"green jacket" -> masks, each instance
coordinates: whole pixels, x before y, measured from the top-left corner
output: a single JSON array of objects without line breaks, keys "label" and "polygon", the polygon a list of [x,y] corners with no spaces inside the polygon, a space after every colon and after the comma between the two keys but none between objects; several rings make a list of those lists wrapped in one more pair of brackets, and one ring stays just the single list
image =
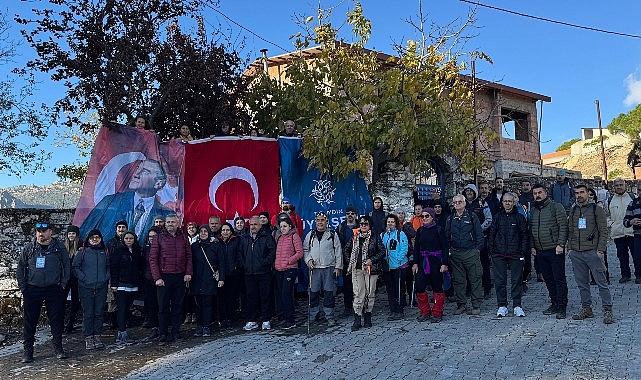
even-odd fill
[{"label": "green jacket", "polygon": [[[587,203],[583,205],[575,204],[570,211],[568,222],[568,248],[577,251],[586,251],[595,250],[604,252],[605,251],[609,235],[605,213],[602,208],[593,203]],[[586,222],[585,228],[579,228],[579,218],[585,218]]]},{"label": "green jacket", "polygon": [[563,206],[548,197],[542,201],[540,205],[534,204],[531,208],[530,231],[531,235],[530,246],[538,250],[548,250],[553,249],[558,245],[564,246],[566,242],[568,234],[568,224],[565,210]]}]

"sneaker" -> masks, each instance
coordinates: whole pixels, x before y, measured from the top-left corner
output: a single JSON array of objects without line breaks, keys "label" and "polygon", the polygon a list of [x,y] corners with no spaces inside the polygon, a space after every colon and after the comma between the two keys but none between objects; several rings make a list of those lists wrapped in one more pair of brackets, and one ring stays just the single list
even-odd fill
[{"label": "sneaker", "polygon": [[211,329],[207,327],[204,327],[202,330],[202,337],[210,337],[211,335]]},{"label": "sneaker", "polygon": [[296,327],[296,323],[292,322],[284,322],[281,328],[284,330],[288,330]]},{"label": "sneaker", "polygon": [[622,277],[619,281],[619,283],[626,283],[631,281],[631,278],[629,277]]},{"label": "sneaker", "polygon": [[574,320],[583,320],[587,318],[591,318],[594,316],[591,308],[589,307],[582,307],[577,314],[574,314],[573,317]]},{"label": "sneaker", "polygon": [[271,326],[269,321],[267,321],[262,323],[262,330],[271,330]]},{"label": "sneaker", "polygon": [[611,324],[614,322],[613,317],[613,312],[610,310],[605,310],[603,313],[603,323],[606,324]]},{"label": "sneaker", "polygon": [[115,341],[116,344],[130,345],[135,343],[135,341],[131,339],[126,331],[122,332],[118,332],[118,334]]},{"label": "sneaker", "polygon": [[[497,317],[505,317],[508,315],[508,311],[507,307],[503,306],[502,306],[498,308],[497,313]],[[516,313],[516,308],[515,311]]]},{"label": "sneaker", "polygon": [[516,306],[518,307],[514,307],[513,312],[516,317],[525,317],[525,314],[523,310],[520,306]]},{"label": "sneaker", "polygon": [[553,304],[552,304],[545,310],[543,312],[544,315],[552,315],[557,313],[558,312],[557,307],[558,309],[557,305]]},{"label": "sneaker", "polygon": [[467,309],[465,305],[459,305],[456,310],[455,310],[453,314],[455,315],[459,315],[464,313],[468,310]]},{"label": "sneaker", "polygon": [[247,324],[242,328],[246,331],[249,331],[254,330],[258,328],[258,324],[255,322],[247,322]]}]

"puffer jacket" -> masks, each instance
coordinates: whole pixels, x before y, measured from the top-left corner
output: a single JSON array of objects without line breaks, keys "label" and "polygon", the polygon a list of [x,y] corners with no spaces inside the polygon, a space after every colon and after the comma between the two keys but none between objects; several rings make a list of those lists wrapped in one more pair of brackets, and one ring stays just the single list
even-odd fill
[{"label": "puffer jacket", "polygon": [[[368,258],[372,263],[370,270],[370,274],[375,275],[383,274],[383,260],[385,260],[386,252],[385,248],[379,235],[374,235],[373,231],[367,248],[366,258],[363,262],[363,269],[365,269],[365,263]],[[360,246],[361,242],[360,233],[355,233],[353,239],[349,241],[344,250],[345,265],[348,266],[350,262],[352,251],[355,244]],[[356,268],[348,268],[347,271],[349,273]]]},{"label": "puffer jacket", "polygon": [[310,260],[314,260],[314,268],[328,268],[343,269],[343,260],[340,240],[337,233],[328,229],[324,232],[320,242],[316,236],[317,230],[310,231],[305,237],[303,242],[304,260],[306,264]]},{"label": "puffer jacket", "polygon": [[110,252],[110,264],[111,286],[140,286],[143,272],[143,264],[140,246],[136,245],[135,244],[132,249],[131,253],[126,246],[123,245],[114,252]]},{"label": "puffer jacket", "polygon": [[451,250],[476,249],[481,250],[484,244],[484,240],[481,228],[481,224],[475,214],[465,209],[460,217],[455,212],[448,217],[445,228],[445,234],[452,254]]},{"label": "puffer jacket", "polygon": [[[609,235],[605,213],[602,208],[593,203],[589,202],[584,204],[575,204],[571,209],[568,221],[568,248],[572,250],[581,252],[584,251],[596,250],[604,252],[606,248]],[[586,224],[586,228],[579,228],[579,218],[585,218]]]},{"label": "puffer jacket", "polygon": [[[384,246],[386,249],[386,259],[388,263],[389,269],[397,269],[407,264],[409,260],[408,257],[409,244],[408,239],[404,232],[396,230],[388,230],[381,234],[381,238]],[[395,245],[395,249],[391,249],[392,241],[396,241]]]},{"label": "puffer jacket", "polygon": [[[18,262],[17,271],[17,280],[19,288],[23,293],[26,289],[27,285],[39,287],[47,287],[53,285],[58,285],[65,289],[70,277],[71,266],[68,253],[64,245],[53,237],[50,243],[45,250],[38,244],[35,241],[26,245],[21,254]],[[45,257],[45,268],[36,268],[36,257]]]},{"label": "puffer jacket", "polygon": [[289,269],[298,269],[298,262],[304,255],[302,243],[297,231],[297,228],[293,228],[286,234],[279,236],[276,243],[276,248],[275,269],[278,271],[283,271]]},{"label": "puffer jacket", "polygon": [[531,209],[530,230],[530,247],[539,250],[548,250],[556,248],[557,245],[564,246],[567,240],[568,234],[568,223],[565,211],[562,205],[547,197],[546,199],[535,203]]},{"label": "puffer jacket", "polygon": [[76,277],[78,278],[79,286],[91,289],[98,289],[108,285],[110,278],[110,264],[106,249],[105,250],[104,246],[99,248],[87,247],[80,248],[74,259],[72,266]]},{"label": "puffer jacket", "polygon": [[268,229],[261,228],[256,237],[252,237],[251,233],[241,240],[240,249],[242,257],[242,261],[245,275],[264,274],[272,272],[274,264],[276,251],[276,246],[275,241]]},{"label": "puffer jacket", "polygon": [[149,263],[153,279],[156,281],[161,278],[161,274],[181,274],[192,275],[193,273],[191,249],[186,234],[179,231],[173,236],[164,229],[152,242],[149,257]]},{"label": "puffer jacket", "polygon": [[212,269],[218,272],[218,281],[225,281],[225,270],[224,255],[220,241],[212,242],[208,240],[202,242],[200,239],[191,244],[191,251],[194,270],[189,289],[190,294],[195,295],[213,295],[217,294],[218,282],[214,279]]},{"label": "puffer jacket", "polygon": [[513,209],[508,213],[503,208],[494,216],[490,231],[488,244],[489,252],[495,256],[510,257],[516,257],[521,258],[525,256],[530,248],[528,226],[526,219],[518,210],[519,205],[515,205]]}]

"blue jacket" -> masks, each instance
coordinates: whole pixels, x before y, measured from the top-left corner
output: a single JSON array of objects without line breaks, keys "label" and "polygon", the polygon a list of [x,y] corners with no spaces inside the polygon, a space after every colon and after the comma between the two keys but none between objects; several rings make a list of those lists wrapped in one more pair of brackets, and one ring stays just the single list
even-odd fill
[{"label": "blue jacket", "polygon": [[[382,233],[381,234],[381,238],[387,252],[386,259],[388,262],[390,269],[397,269],[408,263],[408,252],[409,244],[408,239],[404,232],[395,229],[390,231],[389,229]],[[392,241],[396,241],[396,246],[394,250],[391,249]]]}]

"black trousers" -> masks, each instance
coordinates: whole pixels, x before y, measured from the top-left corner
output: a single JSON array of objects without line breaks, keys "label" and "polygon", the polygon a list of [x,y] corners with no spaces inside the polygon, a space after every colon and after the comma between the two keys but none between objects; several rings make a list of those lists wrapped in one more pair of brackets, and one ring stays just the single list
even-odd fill
[{"label": "black trousers", "polygon": [[245,274],[246,298],[246,309],[245,307],[247,321],[256,322],[260,321],[267,322],[271,319],[273,314],[272,305],[273,296],[272,291],[272,273],[256,274]]},{"label": "black trousers", "polygon": [[404,281],[407,268],[398,268],[396,269],[391,269],[388,271],[383,273],[387,291],[389,308],[391,313],[402,313],[405,306],[406,306],[405,287]]},{"label": "black trousers", "polygon": [[523,279],[523,272],[524,260],[517,257],[511,257],[495,256],[492,258],[494,273],[495,288],[497,299],[497,303],[498,307],[507,307],[507,272],[510,271],[511,279],[511,295],[513,307],[521,306]]},{"label": "black trousers", "polygon": [[176,334],[179,332],[182,321],[182,306],[185,295],[185,291],[184,274],[160,274],[163,280],[165,285],[157,287],[159,311],[158,319],[159,321],[159,335],[167,335],[170,321],[172,328],[172,333]]},{"label": "black trousers", "polygon": [[130,312],[131,307],[136,296],[137,292],[129,292],[120,290],[115,292],[115,298],[117,306],[117,316],[118,330],[121,332],[126,331],[128,319]]},{"label": "black trousers", "polygon": [[214,312],[213,314],[214,308],[213,306],[216,302],[216,295],[200,295],[190,296],[195,298],[196,311],[197,321],[197,325],[200,327],[210,328],[212,323]]},{"label": "black trousers", "polygon": [[144,308],[147,319],[147,327],[152,328],[158,327],[159,324],[158,319],[159,308],[158,307],[158,301],[157,288],[153,279],[144,279]]},{"label": "black trousers", "polygon": [[[633,259],[635,278],[641,278],[641,237],[638,238],[634,237],[626,236],[619,238],[613,239],[615,244],[620,265],[621,275],[624,278],[631,278],[630,262],[630,253]],[[639,242],[639,245],[634,243]],[[634,248],[638,245],[638,248]]]},{"label": "black trousers", "polygon": [[492,286],[491,267],[491,263],[489,255],[488,243],[486,238],[484,238],[484,242],[483,247],[480,251],[480,258],[482,269],[482,286],[485,291],[491,290]]},{"label": "black trousers", "polygon": [[243,277],[239,275],[226,275],[223,287],[218,289],[219,293],[219,301],[220,310],[219,308],[220,319],[224,321],[231,321],[236,319],[236,312],[239,308],[240,304],[240,296],[242,287]]},{"label": "black trousers", "polygon": [[65,291],[65,296],[71,291],[71,298],[70,311],[68,316],[66,319],[66,329],[70,332],[75,324],[78,311],[80,308],[80,300],[78,292],[78,279],[72,276],[68,282]]},{"label": "black trousers", "polygon": [[354,295],[353,290],[353,285],[351,273],[348,276],[346,268],[343,271],[343,285],[342,289],[344,302],[344,309],[353,312],[353,299]]},{"label": "black trousers", "polygon": [[23,343],[25,347],[33,348],[35,340],[35,334],[43,301],[45,306],[54,344],[59,341],[61,344],[64,322],[64,310],[66,294],[63,288],[58,285],[54,285],[46,287],[39,287],[28,285],[23,293],[24,308]]},{"label": "black trousers", "polygon": [[555,248],[554,249],[537,251],[536,257],[538,258],[540,273],[542,274],[547,287],[552,304],[553,304],[563,307],[567,307],[568,297],[568,291],[565,272],[565,254],[556,255]]}]

